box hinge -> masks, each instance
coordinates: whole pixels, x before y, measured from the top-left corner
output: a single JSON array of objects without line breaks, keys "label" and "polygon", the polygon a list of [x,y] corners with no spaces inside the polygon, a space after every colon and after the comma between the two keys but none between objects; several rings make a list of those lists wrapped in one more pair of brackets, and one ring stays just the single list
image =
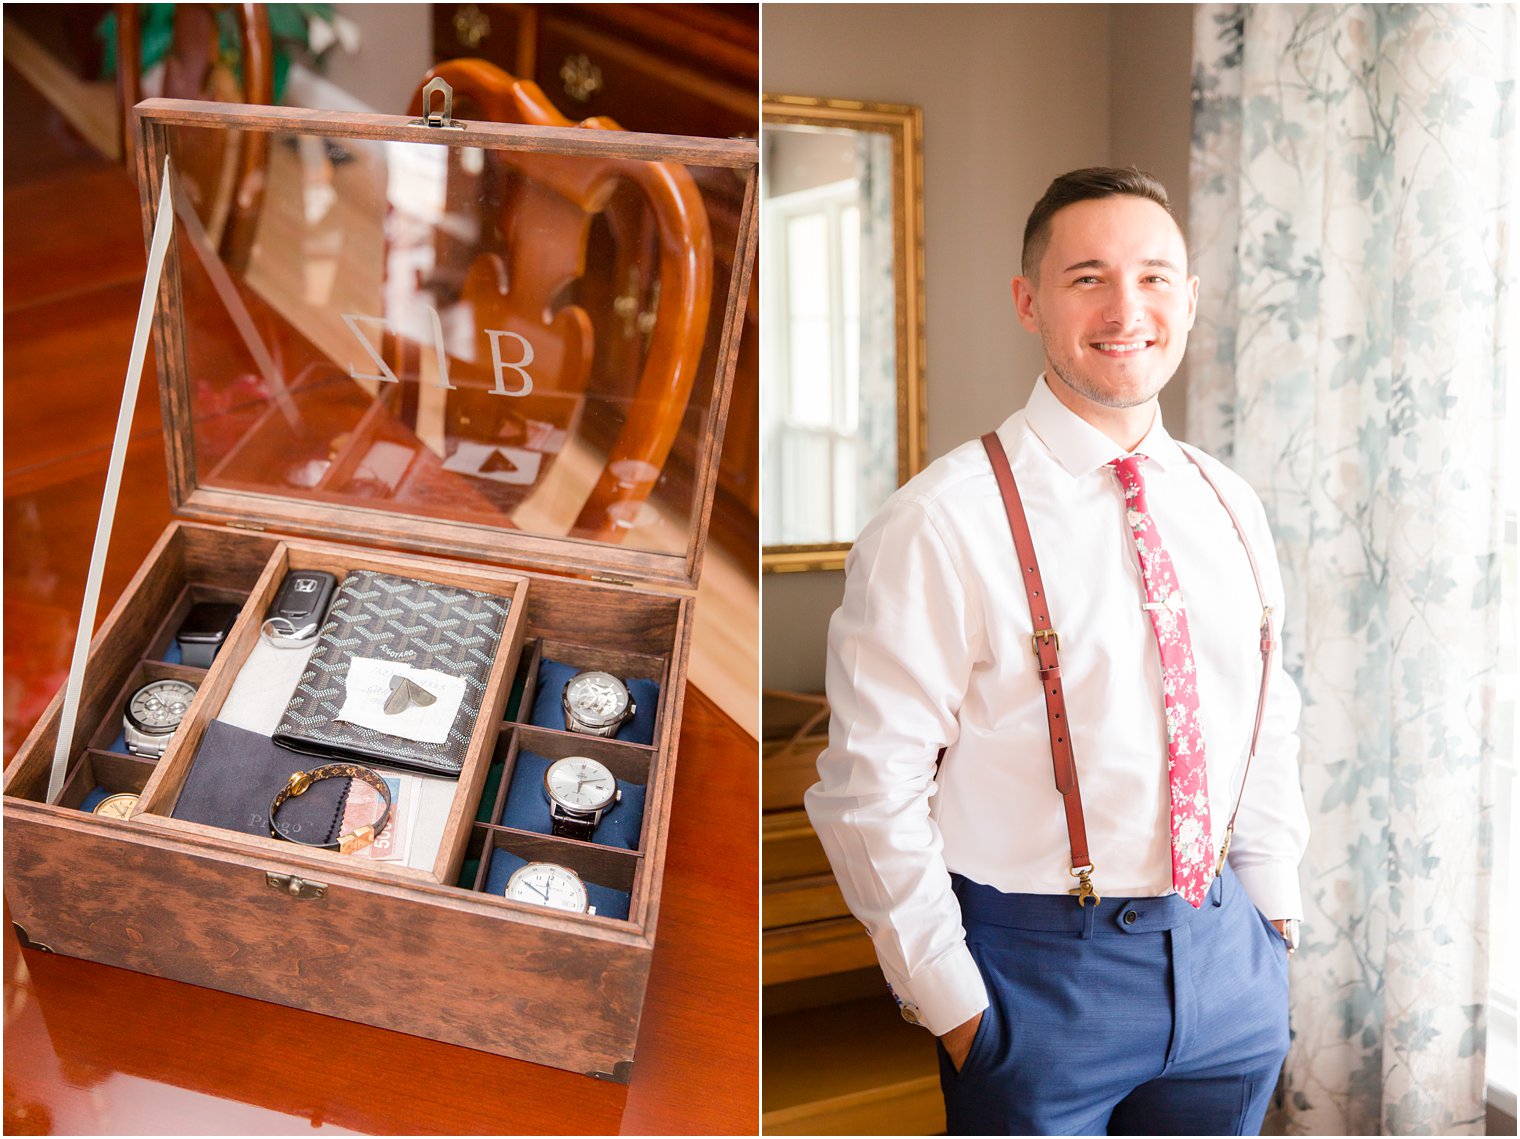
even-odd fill
[{"label": "box hinge", "polygon": [[243,521],[229,521],[225,524],[231,528],[263,532],[266,528],[263,524],[259,523]]},{"label": "box hinge", "polygon": [[621,586],[632,587],[638,584],[631,579],[602,574],[591,574],[591,580],[602,583],[612,584]]},{"label": "box hinge", "polygon": [[273,873],[266,873],[266,884],[272,888],[287,894],[299,900],[323,898],[328,888],[325,884],[303,880],[295,875],[284,875]]}]

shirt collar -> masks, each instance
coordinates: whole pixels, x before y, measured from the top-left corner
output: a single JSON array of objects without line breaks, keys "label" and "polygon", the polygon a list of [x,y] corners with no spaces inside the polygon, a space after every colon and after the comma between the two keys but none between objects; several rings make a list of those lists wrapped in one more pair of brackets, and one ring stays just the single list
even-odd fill
[{"label": "shirt collar", "polygon": [[[1105,434],[1064,405],[1050,389],[1044,374],[1040,373],[1025,409],[1026,423],[1068,473],[1075,477],[1088,473],[1129,454]],[[1166,430],[1158,406],[1151,428],[1132,453],[1145,455],[1163,471],[1184,459],[1179,446]]]}]

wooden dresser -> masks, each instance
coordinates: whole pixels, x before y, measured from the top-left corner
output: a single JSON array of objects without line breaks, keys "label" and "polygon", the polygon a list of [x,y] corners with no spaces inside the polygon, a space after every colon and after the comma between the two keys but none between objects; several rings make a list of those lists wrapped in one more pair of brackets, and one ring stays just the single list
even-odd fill
[{"label": "wooden dresser", "polygon": [[805,790],[817,780],[816,758],[827,742],[827,706],[821,696],[770,692],[765,695],[762,714],[762,934],[764,1038],[762,1128],[766,1134],[933,1134],[945,1130],[935,1047],[929,1034],[902,1021],[882,976],[868,935],[848,910],[802,804]]},{"label": "wooden dresser", "polygon": [[[576,121],[595,116],[608,116],[626,130],[716,137],[759,136],[759,6],[755,4],[466,4],[434,5],[433,50],[435,62],[466,57],[486,59],[518,77],[536,82],[564,115]],[[758,286],[754,284],[748,297],[710,532],[747,567],[758,565],[759,451]],[[741,206],[736,182],[725,199],[704,185],[708,201],[723,200],[730,206],[712,217],[715,250],[730,249]],[[696,437],[689,430],[678,439],[666,475],[673,480],[691,479]],[[631,313],[647,312],[650,299],[631,290],[626,300]],[[691,169],[698,180],[726,178],[728,171]]]}]

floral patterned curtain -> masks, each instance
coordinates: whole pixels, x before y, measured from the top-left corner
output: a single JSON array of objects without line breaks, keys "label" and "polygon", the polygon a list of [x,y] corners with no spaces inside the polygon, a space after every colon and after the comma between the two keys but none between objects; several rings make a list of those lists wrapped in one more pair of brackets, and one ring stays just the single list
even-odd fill
[{"label": "floral patterned curtain", "polygon": [[1306,941],[1291,970],[1293,1043],[1279,1090],[1279,1126],[1298,1134],[1483,1134],[1494,678],[1498,660],[1502,468],[1516,442],[1502,437],[1509,354],[1520,326],[1515,260],[1520,182],[1515,83],[1520,51],[1516,5],[1486,7],[1391,5],[1201,5],[1196,15],[1190,241],[1203,292],[1190,357],[1189,434],[1248,478],[1266,501],[1287,583],[1285,661],[1304,693],[1302,779],[1314,829],[1303,871]]}]

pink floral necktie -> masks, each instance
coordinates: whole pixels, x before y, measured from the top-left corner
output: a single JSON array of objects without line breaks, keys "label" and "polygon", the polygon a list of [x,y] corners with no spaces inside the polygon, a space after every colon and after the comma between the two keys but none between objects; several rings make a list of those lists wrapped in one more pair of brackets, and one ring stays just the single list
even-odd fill
[{"label": "pink floral necktie", "polygon": [[1207,894],[1213,873],[1212,838],[1204,743],[1198,717],[1199,707],[1195,668],[1186,613],[1172,562],[1148,508],[1140,465],[1146,456],[1138,454],[1110,462],[1125,492],[1128,522],[1138,551],[1146,601],[1143,607],[1149,612],[1161,658],[1171,803],[1171,842],[1173,887],[1196,909]]}]

